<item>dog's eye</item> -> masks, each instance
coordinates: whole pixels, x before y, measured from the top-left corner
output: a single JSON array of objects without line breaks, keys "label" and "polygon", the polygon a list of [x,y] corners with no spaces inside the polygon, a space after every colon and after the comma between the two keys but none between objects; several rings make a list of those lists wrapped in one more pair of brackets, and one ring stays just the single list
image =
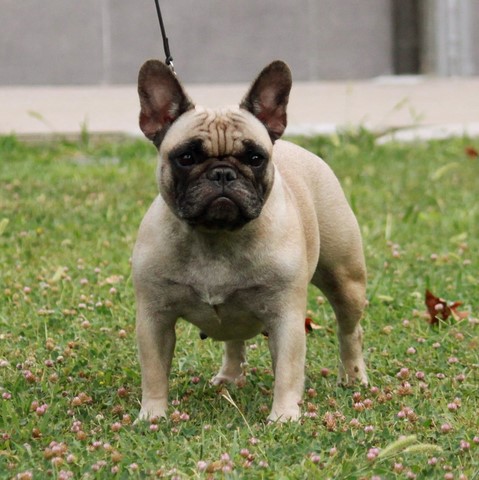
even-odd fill
[{"label": "dog's eye", "polygon": [[265,160],[265,159],[261,154],[255,153],[251,153],[247,155],[247,163],[252,167],[257,167],[255,168],[262,166]]},{"label": "dog's eye", "polygon": [[184,167],[189,167],[193,166],[196,162],[195,163],[195,158],[193,154],[189,152],[185,152],[176,158],[176,161],[179,166]]}]

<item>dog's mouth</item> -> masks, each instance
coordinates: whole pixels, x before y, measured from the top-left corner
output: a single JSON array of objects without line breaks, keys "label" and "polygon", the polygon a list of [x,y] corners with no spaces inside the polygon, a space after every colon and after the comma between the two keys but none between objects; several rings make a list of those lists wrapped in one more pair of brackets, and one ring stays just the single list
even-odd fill
[{"label": "dog's mouth", "polygon": [[225,214],[227,215],[232,211],[236,210],[238,212],[239,208],[233,200],[225,195],[221,195],[215,199],[211,202],[208,208],[211,212],[211,210],[217,211],[219,215]]},{"label": "dog's mouth", "polygon": [[189,224],[195,227],[199,226],[211,230],[236,230],[242,227],[252,220],[258,217],[262,208],[262,203],[257,196],[248,191],[234,192],[227,192],[223,191],[208,198],[204,197],[193,205],[183,204],[179,211],[181,217]]},{"label": "dog's mouth", "polygon": [[241,211],[237,204],[229,197],[222,195],[212,201],[207,208],[204,214],[202,221],[203,226],[214,229],[233,229],[242,226],[243,222],[241,221],[242,217]]},{"label": "dog's mouth", "polygon": [[201,214],[188,223],[212,230],[235,230],[240,228],[254,218],[241,204],[229,196],[222,194],[214,199],[208,204]]}]

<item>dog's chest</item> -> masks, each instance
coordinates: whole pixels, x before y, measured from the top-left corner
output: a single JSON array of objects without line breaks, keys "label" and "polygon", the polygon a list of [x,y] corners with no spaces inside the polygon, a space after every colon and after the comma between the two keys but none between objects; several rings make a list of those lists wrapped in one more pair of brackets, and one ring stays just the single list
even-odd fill
[{"label": "dog's chest", "polygon": [[212,307],[217,310],[219,305],[225,304],[225,300],[230,295],[223,289],[213,289],[209,290],[201,289],[195,289],[195,292],[199,298],[201,302]]},{"label": "dog's chest", "polygon": [[223,288],[201,289],[192,288],[195,293],[187,299],[183,308],[182,317],[199,328],[202,332],[213,338],[220,340],[246,339],[256,335],[263,329],[262,317],[266,308],[257,297],[255,287],[238,289],[234,289],[223,286]]},{"label": "dog's chest", "polygon": [[227,269],[223,266],[216,268],[198,269],[198,264],[193,272],[183,272],[183,277],[169,287],[171,297],[174,297],[178,315],[193,324],[210,337],[220,340],[241,339],[251,338],[263,329],[263,318],[269,309],[267,299],[266,287],[257,283],[256,279],[248,279],[237,269]]}]

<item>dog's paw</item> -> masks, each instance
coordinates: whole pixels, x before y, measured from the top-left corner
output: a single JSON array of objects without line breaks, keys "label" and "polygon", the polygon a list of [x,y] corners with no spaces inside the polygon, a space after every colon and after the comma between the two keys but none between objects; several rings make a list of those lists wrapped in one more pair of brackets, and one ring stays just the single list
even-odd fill
[{"label": "dog's paw", "polygon": [[340,366],[339,373],[338,384],[342,386],[352,386],[356,384],[360,384],[363,386],[368,386],[368,379],[365,366],[363,361],[359,361],[351,365],[346,366],[342,365]]},{"label": "dog's paw", "polygon": [[138,421],[151,421],[154,419],[163,418],[167,417],[166,411],[168,407],[162,403],[164,402],[152,401],[143,401],[138,418]]},{"label": "dog's paw", "polygon": [[301,412],[299,406],[295,406],[282,410],[273,410],[268,417],[268,422],[273,423],[280,422],[278,423],[294,422],[299,421],[301,417]]},{"label": "dog's paw", "polygon": [[246,377],[244,374],[236,375],[226,375],[220,372],[216,376],[212,378],[210,382],[212,386],[217,386],[225,384],[234,383],[236,386],[241,387],[245,385],[246,381]]},{"label": "dog's paw", "polygon": [[238,365],[234,363],[226,362],[221,368],[217,375],[213,377],[210,381],[210,385],[216,386],[234,383],[236,386],[241,387],[245,385],[246,381],[246,367],[247,363],[243,362]]},{"label": "dog's paw", "polygon": [[146,422],[155,423],[155,420],[162,419],[166,419],[166,416],[167,418],[166,412],[162,414],[154,414],[147,411],[140,410],[140,412],[137,419],[138,422]]}]

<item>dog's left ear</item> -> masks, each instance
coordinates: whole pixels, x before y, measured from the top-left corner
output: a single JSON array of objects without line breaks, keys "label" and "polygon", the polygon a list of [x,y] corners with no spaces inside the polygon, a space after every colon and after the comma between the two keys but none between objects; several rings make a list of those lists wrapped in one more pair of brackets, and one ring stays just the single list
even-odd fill
[{"label": "dog's left ear", "polygon": [[193,103],[185,92],[182,86],[170,68],[163,63],[157,60],[149,60],[141,67],[138,78],[138,91],[141,108],[139,124],[141,129],[147,138],[154,142],[158,147],[167,130],[172,123],[181,115],[194,107]]},{"label": "dog's left ear", "polygon": [[240,107],[249,111],[261,121],[265,126],[273,142],[282,136],[287,124],[287,116],[286,109],[288,102],[292,81],[291,72],[288,66],[283,61],[275,61],[265,67],[253,83],[249,91],[241,102]]}]

